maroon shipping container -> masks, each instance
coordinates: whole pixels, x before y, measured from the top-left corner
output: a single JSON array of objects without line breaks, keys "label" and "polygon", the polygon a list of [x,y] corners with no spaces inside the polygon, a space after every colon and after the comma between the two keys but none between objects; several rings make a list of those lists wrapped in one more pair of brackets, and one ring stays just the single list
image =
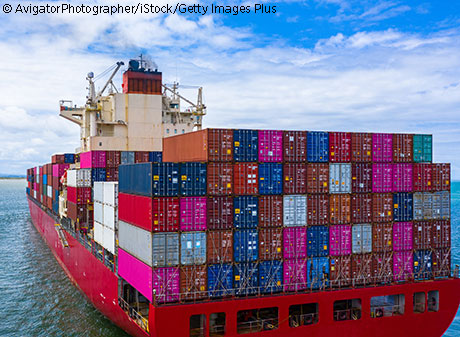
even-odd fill
[{"label": "maroon shipping container", "polygon": [[368,193],[372,192],[372,164],[368,163],[352,163],[352,193]]},{"label": "maroon shipping container", "polygon": [[61,185],[60,182],[60,178],[58,177],[52,177],[52,183],[53,189],[58,190],[59,190]]},{"label": "maroon shipping container", "polygon": [[393,134],[393,161],[401,163],[411,163],[413,160],[413,135],[407,134]]},{"label": "maroon shipping container", "polygon": [[217,231],[209,231],[207,235],[207,264],[230,263],[233,261],[233,234],[232,230],[219,230]]},{"label": "maroon shipping container", "polygon": [[147,151],[135,151],[135,163],[140,163],[149,162],[149,152]]},{"label": "maroon shipping container", "polygon": [[372,194],[353,194],[351,201],[351,219],[352,223],[359,224],[368,223],[372,222]]},{"label": "maroon shipping container", "polygon": [[88,210],[86,205],[78,205],[72,202],[68,201],[67,202],[67,214],[70,219],[71,219],[79,225],[86,225],[88,222],[88,217],[90,221],[92,217],[92,216]]},{"label": "maroon shipping container", "polygon": [[259,230],[259,260],[281,260],[283,256],[282,255],[282,248],[283,244],[282,235],[282,228],[265,228]]},{"label": "maroon shipping container", "polygon": [[432,189],[432,164],[417,164],[417,163],[413,165],[413,185],[414,191],[418,191],[422,192],[431,191]]},{"label": "maroon shipping container", "polygon": [[421,221],[419,222],[413,222],[413,249],[419,250],[424,249],[432,249],[433,227],[433,223],[428,221]]},{"label": "maroon shipping container", "polygon": [[364,285],[372,283],[373,276],[372,259],[372,254],[356,254],[352,256],[352,273],[353,285]]},{"label": "maroon shipping container", "polygon": [[329,222],[329,196],[326,194],[310,194],[307,198],[307,225],[327,225]]},{"label": "maroon shipping container", "polygon": [[106,181],[111,182],[117,182],[118,180],[118,167],[109,167],[107,168],[106,169]]},{"label": "maroon shipping container", "polygon": [[372,162],[372,134],[368,133],[352,133],[352,154],[351,158],[353,162]]},{"label": "maroon shipping container", "polygon": [[393,221],[393,195],[390,193],[386,193],[382,194],[374,193],[372,202],[373,212],[373,222],[389,222]]},{"label": "maroon shipping container", "polygon": [[67,189],[67,197],[68,201],[72,202],[79,205],[84,205],[92,202],[92,189],[89,187],[72,187],[68,186]]},{"label": "maroon shipping container", "polygon": [[307,193],[329,193],[329,188],[328,184],[329,180],[329,164],[307,164]]},{"label": "maroon shipping container", "polygon": [[307,131],[283,131],[283,160],[286,162],[306,162],[307,144]]},{"label": "maroon shipping container", "polygon": [[283,172],[284,176],[283,191],[284,194],[307,194],[307,165],[303,163],[288,163],[283,165]]},{"label": "maroon shipping container", "polygon": [[259,199],[259,227],[279,227],[283,226],[283,196],[277,195],[275,196],[260,196]]},{"label": "maroon shipping container", "polygon": [[331,287],[346,287],[351,285],[352,274],[351,271],[351,255],[346,256],[330,257],[330,281]]},{"label": "maroon shipping container", "polygon": [[349,194],[330,194],[330,200],[329,204],[330,208],[330,224],[350,224],[351,220],[351,198]]},{"label": "maroon shipping container", "polygon": [[383,252],[381,253],[372,253],[372,280],[376,283],[389,283],[393,281],[393,252]]},{"label": "maroon shipping container", "polygon": [[443,190],[449,191],[450,189],[450,174],[451,170],[450,168],[450,164],[432,164],[432,190],[435,191],[445,191]]},{"label": "maroon shipping container", "polygon": [[432,250],[432,269],[434,277],[450,277],[451,259],[451,252],[450,248],[444,248],[442,249],[436,249]]},{"label": "maroon shipping container", "polygon": [[350,162],[351,160],[352,144],[352,140],[351,133],[339,132],[329,132],[329,162]]},{"label": "maroon shipping container", "polygon": [[220,229],[229,229],[233,227],[233,199],[230,197],[207,197],[207,228],[211,230]]},{"label": "maroon shipping container", "polygon": [[191,301],[201,299],[207,296],[207,291],[206,293],[207,286],[207,266],[182,266],[180,269],[180,296],[182,301]]},{"label": "maroon shipping container", "polygon": [[107,168],[118,168],[118,167],[121,163],[121,152],[119,151],[106,151],[106,164]]},{"label": "maroon shipping container", "polygon": [[213,196],[226,195],[231,195],[233,187],[233,165],[229,163],[209,163],[207,166],[207,190],[208,194]]},{"label": "maroon shipping container", "polygon": [[234,176],[233,183],[234,181],[234,187],[233,192],[237,195],[251,195],[258,194],[258,165],[255,163],[236,163],[233,168]]},{"label": "maroon shipping container", "polygon": [[432,233],[433,237],[432,238],[432,248],[451,248],[451,224],[449,220],[438,220],[433,222]]},{"label": "maroon shipping container", "polygon": [[385,252],[391,252],[393,249],[393,225],[390,223],[374,223],[372,226],[372,250],[374,253]]},{"label": "maroon shipping container", "polygon": [[65,155],[63,154],[56,154],[52,156],[52,164],[64,164],[65,162]]}]

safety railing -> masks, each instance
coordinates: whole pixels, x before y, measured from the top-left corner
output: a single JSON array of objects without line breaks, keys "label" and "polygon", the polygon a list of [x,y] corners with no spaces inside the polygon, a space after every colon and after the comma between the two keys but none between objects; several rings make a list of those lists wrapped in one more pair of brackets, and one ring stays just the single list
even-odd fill
[{"label": "safety railing", "polygon": [[361,318],[361,309],[359,308],[350,308],[352,309],[334,310],[333,316],[334,314],[334,320],[336,321],[353,320],[357,320]]},{"label": "safety railing", "polygon": [[404,305],[402,304],[390,305],[391,304],[387,305],[383,305],[373,306],[371,304],[371,317],[377,318],[381,317],[396,316],[403,315],[404,313]]},{"label": "safety railing", "polygon": [[310,313],[306,314],[290,315],[290,326],[295,327],[301,326],[304,325],[310,325],[314,324],[318,322],[318,313]]},{"label": "safety railing", "polygon": [[278,319],[276,318],[271,318],[269,319],[263,319],[246,322],[241,322],[237,324],[237,332],[241,334],[242,333],[253,333],[257,332],[270,330],[274,330],[278,328]]},{"label": "safety railing", "polygon": [[149,332],[149,327],[148,320],[149,319],[144,317],[139,313],[122,298],[120,296],[118,299],[118,303],[124,312],[125,311],[132,320],[136,322],[136,324],[140,326],[144,331]]}]

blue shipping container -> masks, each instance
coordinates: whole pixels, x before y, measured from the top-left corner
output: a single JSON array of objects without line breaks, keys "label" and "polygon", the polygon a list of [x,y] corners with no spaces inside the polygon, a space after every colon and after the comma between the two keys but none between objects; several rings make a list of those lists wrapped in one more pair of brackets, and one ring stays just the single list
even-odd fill
[{"label": "blue shipping container", "polygon": [[329,258],[325,257],[314,257],[307,260],[307,287],[313,289],[323,289],[329,285]]},{"label": "blue shipping container", "polygon": [[92,183],[97,182],[102,182],[106,181],[106,169],[104,168],[92,168],[91,171],[91,175]]},{"label": "blue shipping container", "polygon": [[257,263],[243,263],[234,265],[233,278],[234,282],[233,284],[235,291],[235,295],[247,295],[254,294],[258,293],[259,269]]},{"label": "blue shipping container", "polygon": [[47,175],[45,174],[43,174],[43,185],[47,185]]},{"label": "blue shipping container", "polygon": [[152,165],[153,191],[153,196],[177,196],[179,193],[179,164],[175,163],[154,163],[150,165]]},{"label": "blue shipping container", "polygon": [[70,164],[75,162],[75,154],[71,153],[65,153],[64,156],[64,163],[68,163]]},{"label": "blue shipping container", "polygon": [[259,247],[258,243],[259,239],[257,230],[253,229],[247,230],[236,230],[234,233],[233,242],[233,246],[234,262],[250,262],[258,260]]},{"label": "blue shipping container", "polygon": [[310,257],[324,257],[329,255],[329,228],[326,226],[313,226],[308,228],[307,233],[307,255]]},{"label": "blue shipping container", "polygon": [[26,191],[27,195],[30,195],[30,188],[26,187]]},{"label": "blue shipping container", "polygon": [[209,293],[210,297],[221,297],[225,296],[232,295],[233,289],[233,269],[231,264],[217,264],[208,266],[207,283]]},{"label": "blue shipping container", "polygon": [[328,162],[329,158],[329,136],[327,132],[307,132],[307,162]]},{"label": "blue shipping container", "polygon": [[135,162],[135,152],[133,151],[121,151],[121,164],[134,164]]},{"label": "blue shipping container", "polygon": [[413,220],[413,193],[396,193],[393,195],[394,215],[394,221],[399,222],[405,222]]},{"label": "blue shipping container", "polygon": [[432,275],[432,252],[429,250],[416,250],[414,253],[414,259],[413,257],[414,266],[413,271],[414,269],[414,275],[415,279],[421,280],[426,279],[431,279]]},{"label": "blue shipping container", "polygon": [[160,151],[152,151],[154,152],[149,152],[149,162],[162,162],[162,152]]},{"label": "blue shipping container", "polygon": [[59,212],[59,200],[54,200],[56,201],[53,201],[52,205],[52,209],[55,214],[58,214]]},{"label": "blue shipping container", "polygon": [[283,265],[281,261],[275,260],[270,261],[264,261],[260,262],[259,267],[259,284],[261,293],[274,293],[282,291],[283,271]]},{"label": "blue shipping container", "polygon": [[259,194],[264,195],[278,195],[283,193],[282,185],[283,169],[282,164],[278,163],[261,163],[258,168],[259,176]]},{"label": "blue shipping container", "polygon": [[207,189],[207,168],[205,163],[200,163],[190,162],[180,164],[180,195],[185,196],[201,196],[206,195]]},{"label": "blue shipping container", "polygon": [[258,161],[258,131],[254,130],[233,130],[234,152],[234,161],[241,162],[254,162]]},{"label": "blue shipping container", "polygon": [[253,196],[239,196],[234,198],[234,228],[256,228],[258,224],[258,198]]},{"label": "blue shipping container", "polygon": [[152,163],[140,163],[136,164],[128,164],[119,166],[119,192],[124,193],[140,195],[147,196],[152,196],[152,185],[153,181],[152,176]]}]

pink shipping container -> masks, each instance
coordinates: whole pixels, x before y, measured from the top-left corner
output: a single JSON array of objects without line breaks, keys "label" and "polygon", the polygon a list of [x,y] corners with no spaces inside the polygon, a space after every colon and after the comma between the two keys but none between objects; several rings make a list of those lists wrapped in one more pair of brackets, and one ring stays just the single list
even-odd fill
[{"label": "pink shipping container", "polygon": [[61,177],[65,172],[65,170],[69,168],[69,164],[54,164],[53,167],[53,177]]},{"label": "pink shipping container", "polygon": [[393,138],[392,134],[386,134],[378,133],[373,135],[373,162],[392,162],[393,156]]},{"label": "pink shipping container", "polygon": [[285,259],[283,263],[283,279],[284,291],[294,291],[305,290],[307,281],[306,279],[307,273],[306,267],[307,265],[307,259]]},{"label": "pink shipping container", "polygon": [[87,152],[84,152],[80,154],[80,168],[105,168],[106,166],[106,155],[105,151],[91,151]]},{"label": "pink shipping container", "polygon": [[411,250],[413,249],[413,224],[410,222],[399,222],[393,224],[393,249],[395,252]]},{"label": "pink shipping container", "polygon": [[292,227],[288,228],[283,228],[283,258],[287,259],[300,258],[298,259],[306,258],[307,246],[307,231],[306,227]]},{"label": "pink shipping container", "polygon": [[413,164],[393,164],[393,192],[413,192],[413,185],[412,181],[413,177]]},{"label": "pink shipping container", "polygon": [[185,197],[180,199],[180,230],[185,231],[197,231],[206,230],[207,224],[207,206],[206,197]]},{"label": "pink shipping container", "polygon": [[337,256],[350,255],[351,253],[352,240],[351,233],[351,225],[332,225],[329,232],[330,246],[330,256]]},{"label": "pink shipping container", "polygon": [[352,144],[352,140],[351,133],[339,132],[329,132],[329,156],[330,162],[350,162],[351,160]]},{"label": "pink shipping container", "polygon": [[258,133],[259,142],[258,145],[259,154],[258,156],[259,162],[283,162],[283,131],[264,130],[260,130]]},{"label": "pink shipping container", "polygon": [[392,182],[393,178],[393,169],[392,164],[373,164],[372,172],[373,176],[372,188],[372,192],[377,193],[392,192],[393,186]]},{"label": "pink shipping container", "polygon": [[128,253],[121,249],[118,249],[118,272],[119,276],[125,280],[136,289],[150,301],[152,302],[152,293],[153,295],[152,286],[152,271],[151,267],[132,256]]},{"label": "pink shipping container", "polygon": [[179,268],[175,267],[167,267],[165,268],[159,268],[153,269],[153,278],[152,276],[153,289],[155,292],[155,298],[157,303],[175,302],[179,300],[180,288],[180,279]]},{"label": "pink shipping container", "polygon": [[412,277],[413,269],[413,255],[412,251],[404,251],[400,252],[393,252],[393,273],[395,281],[401,281],[410,279]]}]

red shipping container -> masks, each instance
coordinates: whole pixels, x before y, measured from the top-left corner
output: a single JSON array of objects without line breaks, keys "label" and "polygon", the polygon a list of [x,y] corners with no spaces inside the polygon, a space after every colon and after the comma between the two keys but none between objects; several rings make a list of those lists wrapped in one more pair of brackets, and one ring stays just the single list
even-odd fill
[{"label": "red shipping container", "polygon": [[372,134],[368,133],[352,133],[352,154],[351,158],[353,162],[372,162]]},{"label": "red shipping container", "polygon": [[207,190],[208,194],[213,196],[226,195],[231,195],[233,187],[233,165],[228,163],[209,163],[207,166]]},{"label": "red shipping container", "polygon": [[233,192],[237,195],[253,195],[258,194],[258,165],[254,163],[238,163],[234,165],[233,171],[234,173],[234,187]]},{"label": "red shipping container", "polygon": [[259,260],[281,260],[283,256],[282,248],[283,244],[282,235],[282,228],[265,228],[259,230]]},{"label": "red shipping container", "polygon": [[344,287],[351,285],[352,274],[351,273],[351,255],[346,256],[330,257],[330,281],[331,287],[337,288]]},{"label": "red shipping container", "polygon": [[58,190],[59,190],[61,185],[60,184],[60,178],[58,177],[54,177],[52,178],[53,184],[52,183],[53,189]]},{"label": "red shipping container", "polygon": [[259,199],[259,227],[279,227],[283,226],[283,196],[260,196]]},{"label": "red shipping container", "polygon": [[67,189],[67,200],[76,204],[80,205],[84,205],[92,202],[92,189],[89,187],[72,187],[68,186]]},{"label": "red shipping container", "polygon": [[231,263],[233,260],[233,234],[232,230],[219,230],[217,231],[209,231],[207,234],[207,263],[210,264]]},{"label": "red shipping container", "polygon": [[424,249],[432,249],[432,244],[433,232],[432,234],[433,224],[428,221],[422,221],[418,222],[413,222],[413,249],[419,250]]},{"label": "red shipping container", "polygon": [[372,250],[374,253],[383,252],[391,252],[393,249],[393,225],[390,223],[376,223],[372,225]]},{"label": "red shipping container", "polygon": [[373,162],[392,162],[393,156],[393,148],[392,141],[393,143],[393,138],[392,134],[377,133],[373,135],[372,143],[373,145],[373,154],[372,156]]},{"label": "red shipping container", "polygon": [[407,134],[393,134],[393,161],[401,163],[411,163],[413,160],[413,135]]},{"label": "red shipping container", "polygon": [[351,133],[339,132],[329,132],[329,158],[330,162],[350,162],[351,160],[352,144],[352,140]]},{"label": "red shipping container", "polygon": [[207,197],[207,225],[208,229],[212,230],[219,229],[229,229],[233,227],[233,199],[230,197]]},{"label": "red shipping container", "polygon": [[372,254],[356,254],[352,256],[352,273],[353,285],[362,285],[371,284],[373,277],[372,258]]},{"label": "red shipping container", "polygon": [[161,197],[157,198],[152,198],[152,215],[153,225],[151,231],[156,232],[174,232],[179,230],[180,216],[180,212],[179,199],[174,197]]},{"label": "red shipping container", "polygon": [[393,221],[393,195],[390,193],[386,194],[373,194],[372,206],[373,208],[373,222],[389,222]]},{"label": "red shipping container", "polygon": [[393,164],[393,192],[413,192],[413,164]]},{"label": "red shipping container", "polygon": [[450,164],[432,164],[432,190],[435,191],[449,191],[450,189],[450,172],[451,174]]},{"label": "red shipping container", "polygon": [[283,190],[284,194],[307,194],[307,165],[303,163],[288,163],[283,165],[284,181],[283,186]]},{"label": "red shipping container", "polygon": [[350,195],[346,194],[330,194],[330,200],[329,204],[330,208],[330,224],[349,224],[351,221],[351,199]]},{"label": "red shipping container", "polygon": [[366,163],[352,163],[352,193],[368,193],[372,192],[372,164]]},{"label": "red shipping container", "polygon": [[283,131],[283,160],[286,162],[306,162],[307,144],[307,131]]},{"label": "red shipping container", "polygon": [[372,281],[377,284],[380,283],[389,283],[393,281],[393,252],[384,252],[380,253],[372,253]]},{"label": "red shipping container", "polygon": [[121,220],[151,232],[153,231],[153,225],[152,216],[153,212],[152,207],[153,205],[152,198],[144,196],[134,195],[122,193],[119,193],[118,200],[118,212],[119,220]]},{"label": "red shipping container", "polygon": [[351,201],[351,221],[356,224],[371,223],[372,221],[372,194],[353,194]]},{"label": "red shipping container", "polygon": [[180,269],[180,299],[183,301],[191,301],[201,299],[207,296],[207,266],[182,266]]},{"label": "red shipping container", "polygon": [[329,180],[329,164],[307,164],[307,193],[329,193],[329,188],[328,184]]},{"label": "red shipping container", "polygon": [[326,194],[312,194],[307,196],[307,225],[327,225],[329,222],[329,196]]},{"label": "red shipping container", "polygon": [[52,164],[64,164],[65,160],[65,156],[62,154],[56,154],[52,156]]},{"label": "red shipping container", "polygon": [[140,163],[149,162],[149,152],[147,151],[135,151],[135,163]]},{"label": "red shipping container", "polygon": [[118,168],[118,167],[121,163],[121,152],[119,151],[106,151],[106,164],[107,168]]},{"label": "red shipping container", "polygon": [[418,191],[422,192],[431,191],[432,189],[432,164],[419,164],[417,163],[413,165],[413,187],[414,191]]},{"label": "red shipping container", "polygon": [[118,167],[109,167],[107,168],[106,169],[106,181],[111,182],[117,182],[118,180]]},{"label": "red shipping container", "polygon": [[432,248],[451,248],[451,224],[449,220],[438,220],[434,221],[432,229]]},{"label": "red shipping container", "polygon": [[393,188],[393,168],[392,164],[373,164],[372,169],[373,178],[372,181],[372,192],[379,193],[392,192]]},{"label": "red shipping container", "polygon": [[442,278],[451,276],[450,267],[451,269],[451,252],[450,248],[444,248],[442,249],[436,249],[432,250],[432,266],[433,276],[437,278],[442,277]]}]

